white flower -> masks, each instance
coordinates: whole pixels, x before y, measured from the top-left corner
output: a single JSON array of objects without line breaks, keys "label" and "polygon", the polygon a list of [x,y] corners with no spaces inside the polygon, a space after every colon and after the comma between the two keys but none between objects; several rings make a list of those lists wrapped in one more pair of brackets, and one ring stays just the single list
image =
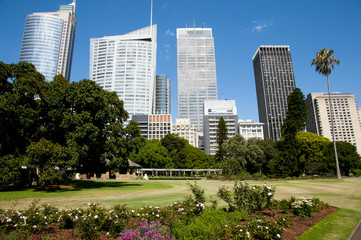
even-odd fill
[{"label": "white flower", "polygon": [[242,228],[241,230],[240,228],[240,232],[243,232]]},{"label": "white flower", "polygon": [[225,225],[225,227],[228,227],[228,225]]},{"label": "white flower", "polygon": [[270,192],[269,191],[268,196],[271,196],[273,194]]},{"label": "white flower", "polygon": [[94,218],[97,219],[98,217],[98,215],[95,215]]},{"label": "white flower", "polygon": [[275,235],[279,238],[281,238],[280,234]]},{"label": "white flower", "polygon": [[8,217],[7,222],[11,222],[12,220],[13,219],[9,218]]},{"label": "white flower", "polygon": [[130,211],[133,213],[136,211],[132,210]]},{"label": "white flower", "polygon": [[158,213],[156,216],[157,217],[159,217]]}]

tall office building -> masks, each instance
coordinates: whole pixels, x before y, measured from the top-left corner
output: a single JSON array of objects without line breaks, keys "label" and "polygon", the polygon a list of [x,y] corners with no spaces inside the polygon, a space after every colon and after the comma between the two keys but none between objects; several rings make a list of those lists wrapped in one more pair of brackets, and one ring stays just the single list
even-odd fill
[{"label": "tall office building", "polygon": [[157,38],[156,40],[157,28],[156,24],[140,29],[124,35],[112,36],[107,36],[100,38],[92,38],[90,41],[90,78],[106,90],[116,92],[120,100],[124,100],[124,108],[128,111],[129,115],[138,114],[152,114],[156,73],[156,58]]},{"label": "tall office building", "polygon": [[216,69],[215,58],[214,41],[211,28],[179,28],[177,31],[177,76],[178,98],[178,118],[185,118],[190,119],[191,123],[199,131],[203,131],[203,101],[208,100],[217,99],[217,90]]},{"label": "tall office building", "polygon": [[[332,104],[335,134],[335,140],[349,142],[355,146],[361,155],[361,131],[360,122],[358,116],[358,110],[355,96],[353,94],[339,93],[331,93],[331,100]],[[308,113],[307,126],[307,130],[330,139],[332,142],[332,130],[330,109],[329,102],[328,93],[310,93],[307,97]]]},{"label": "tall office building", "polygon": [[76,20],[75,11],[76,5],[75,0],[70,5],[61,5],[59,11],[55,12],[50,12],[34,13],[27,16],[26,20],[19,61],[25,61],[34,64],[37,70],[42,73],[47,81],[52,81],[55,75],[62,74],[66,79],[70,79],[72,59],[75,35],[76,27]]},{"label": "tall office building", "polygon": [[156,114],[169,114],[171,113],[170,108],[170,81],[167,77],[166,75],[156,75],[156,82],[155,87],[153,113]]},{"label": "tall office building", "polygon": [[225,121],[227,128],[227,137],[230,138],[236,135],[239,131],[237,111],[235,100],[208,100],[204,102],[203,133],[204,131],[204,152],[207,154],[215,155],[217,151],[218,147],[217,140],[217,132],[219,120],[222,116]]},{"label": "tall office building", "polygon": [[290,50],[290,46],[266,46],[262,45],[257,50],[253,58],[253,62],[258,105],[259,121],[264,124],[264,137],[270,138],[275,141],[278,141],[281,135],[281,127],[286,116],[287,108],[287,98],[295,88],[295,82]]}]

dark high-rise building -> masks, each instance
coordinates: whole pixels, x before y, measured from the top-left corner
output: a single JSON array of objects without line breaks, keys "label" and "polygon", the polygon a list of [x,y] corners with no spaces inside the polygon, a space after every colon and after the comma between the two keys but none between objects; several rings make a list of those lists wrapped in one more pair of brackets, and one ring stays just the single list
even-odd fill
[{"label": "dark high-rise building", "polygon": [[258,104],[259,121],[265,124],[264,127],[264,136],[278,142],[281,135],[281,127],[286,116],[287,108],[287,98],[295,88],[295,81],[290,51],[290,46],[266,46],[262,45],[257,50],[253,58],[253,62]]},{"label": "dark high-rise building", "polygon": [[170,108],[170,81],[167,77],[166,75],[156,75],[156,80],[154,96],[154,100],[153,113],[156,114],[169,114],[171,113]]}]

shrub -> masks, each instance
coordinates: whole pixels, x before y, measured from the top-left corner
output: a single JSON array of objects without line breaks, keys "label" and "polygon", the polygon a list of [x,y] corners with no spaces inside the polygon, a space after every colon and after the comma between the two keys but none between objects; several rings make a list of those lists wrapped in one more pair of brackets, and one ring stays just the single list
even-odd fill
[{"label": "shrub", "polygon": [[254,186],[250,187],[247,183],[244,184],[240,182],[236,182],[233,189],[233,193],[225,187],[220,187],[217,195],[227,203],[229,207],[229,211],[232,211],[236,209],[241,210],[249,210],[251,211],[260,210],[271,207],[274,196],[275,189],[270,187],[265,184],[263,187],[259,186]]},{"label": "shrub", "polygon": [[312,198],[305,196],[298,199],[292,203],[292,209],[294,214],[299,216],[306,217],[311,217],[312,215],[312,206],[313,208]]}]

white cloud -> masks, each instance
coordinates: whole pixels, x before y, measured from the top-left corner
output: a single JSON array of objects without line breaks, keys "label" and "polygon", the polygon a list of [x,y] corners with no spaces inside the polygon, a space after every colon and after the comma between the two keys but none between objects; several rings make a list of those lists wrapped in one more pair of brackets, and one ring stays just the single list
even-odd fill
[{"label": "white cloud", "polygon": [[267,22],[267,21],[258,22],[256,21],[252,21],[252,23],[254,26],[247,30],[250,30],[252,32],[263,32],[265,29],[270,27],[273,26],[273,22],[271,21]]},{"label": "white cloud", "polygon": [[165,35],[169,36],[173,36],[176,34],[169,29],[167,29],[165,33]]}]

